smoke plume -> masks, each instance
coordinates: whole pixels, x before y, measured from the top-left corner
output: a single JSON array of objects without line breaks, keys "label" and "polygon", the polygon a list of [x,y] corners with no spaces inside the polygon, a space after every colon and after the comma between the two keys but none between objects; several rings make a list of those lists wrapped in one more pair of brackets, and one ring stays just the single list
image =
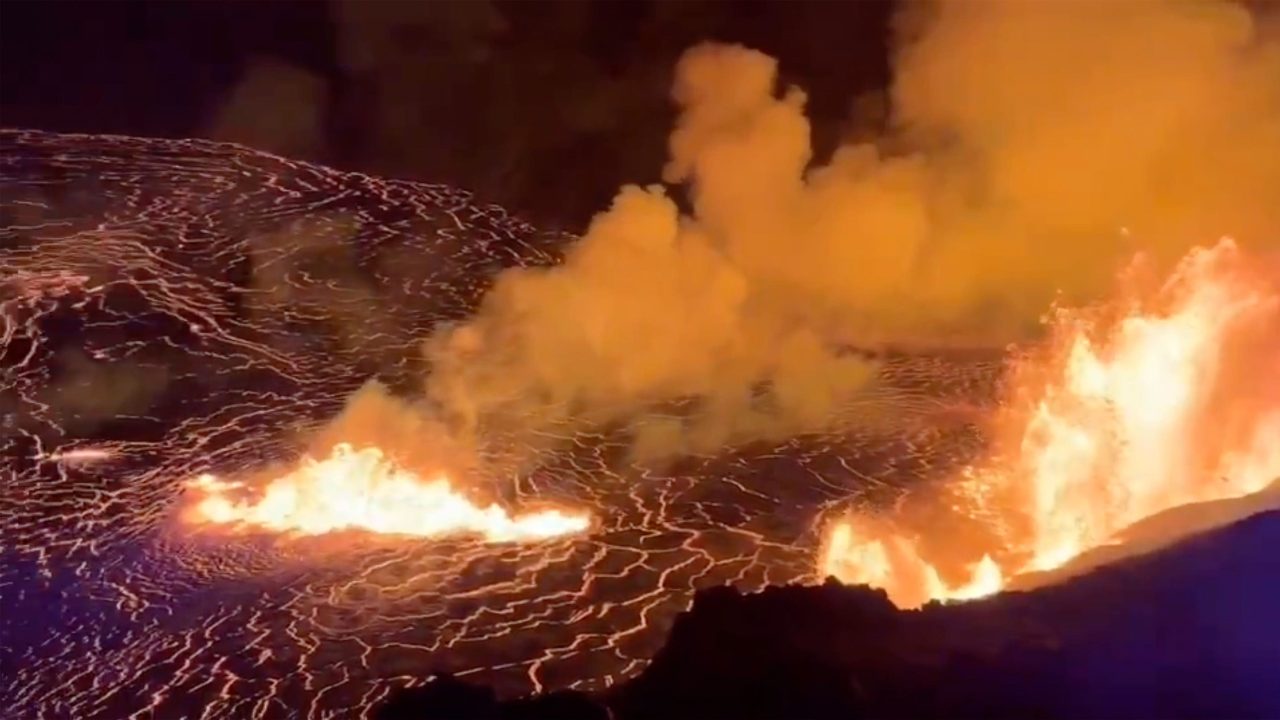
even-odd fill
[{"label": "smoke plume", "polygon": [[1083,302],[1105,291],[1119,264],[1140,250],[1167,264],[1190,247],[1228,233],[1253,249],[1274,247],[1280,232],[1280,50],[1276,33],[1241,5],[1219,2],[1035,3],[993,2],[913,5],[901,14],[888,126],[879,137],[843,145],[827,158],[813,158],[803,90],[778,87],[778,65],[770,57],[743,47],[708,44],[689,49],[676,67],[673,97],[680,111],[663,180],[687,192],[692,211],[685,213],[661,186],[625,186],[558,266],[504,271],[472,320],[438,333],[424,344],[432,371],[426,393],[451,427],[467,436],[490,429],[567,422],[630,423],[640,456],[707,450],[734,442],[803,430],[827,423],[839,400],[874,377],[874,366],[847,348],[894,344],[1003,343],[1033,334],[1052,301]]}]

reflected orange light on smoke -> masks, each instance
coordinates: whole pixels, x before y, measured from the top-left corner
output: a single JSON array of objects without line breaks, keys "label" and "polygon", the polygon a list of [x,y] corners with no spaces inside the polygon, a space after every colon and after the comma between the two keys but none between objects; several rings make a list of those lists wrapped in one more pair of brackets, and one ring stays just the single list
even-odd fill
[{"label": "reflected orange light on smoke", "polygon": [[352,529],[379,533],[430,537],[458,534],[475,534],[490,542],[537,540],[583,531],[591,524],[588,515],[552,509],[513,515],[497,505],[481,507],[453,488],[446,476],[425,479],[395,464],[374,446],[356,450],[346,444],[338,444],[325,459],[304,458],[297,469],[271,481],[252,499],[236,499],[247,490],[243,483],[222,480],[212,475],[201,475],[188,483],[189,490],[199,495],[185,519],[196,524],[215,524],[309,535]]},{"label": "reflected orange light on smoke", "polygon": [[[1280,476],[1280,408],[1275,391],[1280,382],[1280,358],[1274,336],[1278,301],[1273,287],[1249,265],[1234,242],[1224,239],[1216,247],[1189,252],[1163,286],[1143,302],[1085,311],[1057,311],[1048,353],[1013,367],[1014,401],[1002,411],[1007,435],[995,439],[1005,449],[986,463],[968,469],[943,490],[952,495],[947,511],[983,528],[978,542],[933,518],[927,524],[867,517],[842,519],[830,527],[819,561],[821,572],[845,582],[883,587],[896,604],[912,608],[932,599],[966,599],[996,592],[1016,574],[1056,569],[1085,551],[1111,542],[1119,531],[1147,517],[1186,504],[1239,497],[1260,491]],[[967,542],[966,555],[982,559],[950,572],[946,583],[933,558]]]}]

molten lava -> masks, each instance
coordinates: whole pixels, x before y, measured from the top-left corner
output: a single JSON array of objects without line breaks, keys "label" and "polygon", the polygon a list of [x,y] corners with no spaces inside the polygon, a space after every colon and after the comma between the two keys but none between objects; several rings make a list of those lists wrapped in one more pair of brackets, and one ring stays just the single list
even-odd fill
[{"label": "molten lava", "polygon": [[1244,496],[1260,491],[1280,476],[1280,299],[1273,278],[1249,266],[1235,243],[1227,238],[1212,248],[1192,250],[1150,297],[1101,308],[1055,312],[1053,338],[1044,354],[1016,361],[1012,373],[1014,398],[1003,408],[991,461],[969,468],[942,489],[943,505],[926,519],[844,518],[831,526],[820,558],[821,572],[843,581],[883,587],[897,605],[911,607],[935,599],[966,599],[997,592],[1015,575],[1058,568],[1087,550],[1111,543],[1118,532],[1143,519],[1178,506]]},{"label": "molten lava", "polygon": [[304,458],[297,469],[271,481],[251,499],[235,497],[246,492],[245,483],[226,481],[205,473],[188,483],[189,489],[200,496],[186,516],[189,521],[309,535],[352,529],[378,533],[433,537],[456,534],[475,534],[490,542],[530,541],[583,531],[590,525],[589,516],[555,509],[512,515],[497,505],[479,506],[455,489],[444,475],[427,480],[389,461],[378,448],[368,447],[357,450],[346,444],[338,444],[325,459]]}]

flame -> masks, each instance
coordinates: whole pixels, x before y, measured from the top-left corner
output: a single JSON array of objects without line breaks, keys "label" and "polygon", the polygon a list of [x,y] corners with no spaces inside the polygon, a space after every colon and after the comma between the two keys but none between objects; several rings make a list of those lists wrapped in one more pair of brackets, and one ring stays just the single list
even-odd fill
[{"label": "flame", "polygon": [[45,460],[67,463],[89,463],[113,458],[114,454],[110,449],[87,447],[61,451],[56,451],[43,456]]},{"label": "flame", "polygon": [[245,491],[245,483],[224,480],[206,473],[188,482],[188,488],[201,496],[187,514],[187,521],[199,524],[216,524],[308,535],[355,529],[378,533],[433,537],[456,534],[475,534],[490,542],[537,540],[583,531],[591,524],[588,515],[550,509],[513,516],[496,504],[480,507],[454,488],[444,475],[427,480],[389,461],[376,446],[355,450],[348,444],[337,444],[328,457],[320,460],[305,456],[297,469],[270,482],[255,499],[232,499]]},{"label": "flame", "polygon": [[915,541],[899,535],[867,532],[868,523],[858,524],[846,521],[834,524],[827,540],[823,563],[823,572],[848,583],[866,584],[890,589],[892,598],[900,605],[918,606],[928,599],[949,600],[966,600],[979,598],[999,591],[1004,581],[1002,570],[990,555],[986,554],[968,569],[968,579],[953,586],[943,580],[935,567],[922,559],[922,554]]},{"label": "flame", "polygon": [[[1004,444],[1012,450],[966,470],[944,489],[953,503],[945,517],[957,528],[930,526],[913,533],[910,523],[873,518],[843,519],[831,524],[819,562],[821,571],[842,581],[885,588],[895,603],[910,608],[930,600],[969,599],[999,591],[1014,575],[1056,569],[1086,551],[1111,542],[1119,531],[1147,517],[1187,504],[1240,497],[1261,491],[1280,475],[1280,354],[1274,345],[1278,298],[1257,271],[1250,271],[1236,243],[1226,238],[1212,248],[1198,248],[1187,255],[1149,301],[1122,303],[1111,308],[1055,312],[1053,341],[1045,355],[1014,364],[1015,401],[1001,409]],[[982,560],[943,574],[934,558],[962,550]],[[981,527],[980,540],[972,541],[959,527],[959,516]],[[1243,342],[1248,337],[1262,338],[1262,344]]]}]

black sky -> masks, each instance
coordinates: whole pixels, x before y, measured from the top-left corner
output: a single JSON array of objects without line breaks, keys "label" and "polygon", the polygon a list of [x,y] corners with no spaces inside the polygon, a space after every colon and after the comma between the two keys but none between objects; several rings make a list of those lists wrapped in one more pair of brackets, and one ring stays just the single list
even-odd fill
[{"label": "black sky", "polygon": [[[684,49],[703,40],[744,43],[780,58],[784,80],[806,87],[818,148],[844,134],[856,98],[884,87],[888,74],[888,2],[763,2],[759,0],[562,2],[255,1],[88,2],[11,0],[0,5],[0,125],[64,131],[174,137],[205,136],[236,141],[349,169],[461,185],[545,222],[575,225],[600,208],[621,182],[652,182],[658,177],[673,116],[667,95],[673,64]],[[549,181],[568,175],[574,183]]]}]

